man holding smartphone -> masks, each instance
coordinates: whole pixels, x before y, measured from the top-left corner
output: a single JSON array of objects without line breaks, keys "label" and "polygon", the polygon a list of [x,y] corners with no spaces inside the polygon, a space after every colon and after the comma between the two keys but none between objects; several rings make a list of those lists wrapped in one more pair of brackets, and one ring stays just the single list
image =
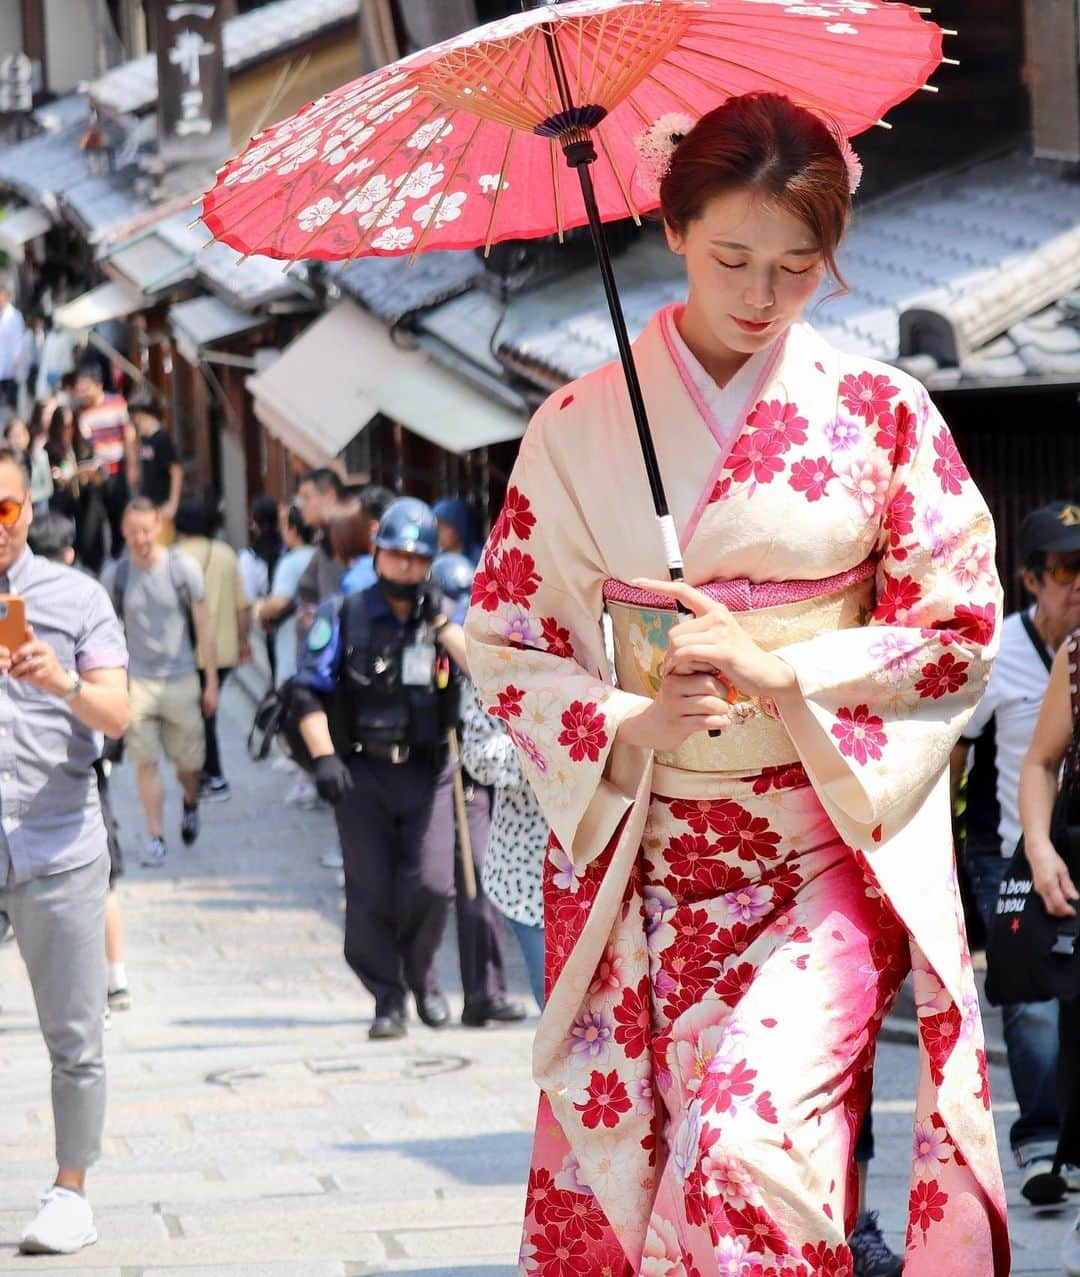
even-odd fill
[{"label": "man holding smartphone", "polygon": [[19,1243],[25,1253],[74,1253],[98,1238],[85,1192],[86,1171],[99,1157],[105,1109],[105,1081],[102,1045],[106,984],[104,914],[110,861],[92,764],[100,751],[100,732],[119,738],[128,727],[127,654],[123,634],[104,589],[86,575],[34,555],[26,543],[32,516],[28,477],[16,453],[0,447],[0,613],[4,641],[0,641],[0,913],[10,919],[32,986],[40,1025],[52,1064],[52,1098],[58,1171]]}]

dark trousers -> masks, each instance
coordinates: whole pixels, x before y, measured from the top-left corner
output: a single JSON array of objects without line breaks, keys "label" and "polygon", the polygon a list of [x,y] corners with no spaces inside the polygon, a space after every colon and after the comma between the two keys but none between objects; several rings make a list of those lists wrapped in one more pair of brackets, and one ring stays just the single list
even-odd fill
[{"label": "dark trousers", "polygon": [[13,410],[17,409],[18,393],[18,385],[14,378],[4,378],[0,380],[0,406],[5,404]]},{"label": "dark trousers", "polygon": [[1080,998],[1059,1003],[1059,1057],[1057,1083],[1058,1104],[1061,1117],[1061,1131],[1056,1160],[1058,1164],[1065,1163],[1075,1166],[1080,1165]]},{"label": "dark trousers", "polygon": [[335,809],[344,865],[346,910],[344,952],[347,963],[376,1000],[376,1015],[404,1008],[408,989],[420,994],[438,989],[433,964],[445,930],[454,891],[454,821],[451,765],[435,766],[416,758],[397,765],[355,755],[349,760],[353,786]]},{"label": "dark trousers", "polygon": [[[205,742],[205,759],[203,767],[203,775],[211,779],[222,779],[223,775],[217,731],[217,714],[212,715],[203,714]],[[233,672],[231,666],[218,670],[219,691],[223,688],[227,678]],[[200,687],[204,690],[206,682],[205,671],[199,670]]]},{"label": "dark trousers", "polygon": [[484,893],[480,883],[482,868],[490,833],[491,794],[489,789],[475,784],[466,777],[465,786],[467,819],[477,886],[476,899],[469,900],[464,883],[459,840],[455,853],[455,907],[460,968],[465,1002],[501,997],[506,994],[506,982],[500,945],[498,912]]},{"label": "dark trousers", "polygon": [[119,557],[125,550],[122,529],[123,514],[130,494],[125,473],[106,476],[99,486],[89,485],[83,489],[77,522],[77,548],[79,560],[90,571],[100,575],[108,553],[114,558]]}]

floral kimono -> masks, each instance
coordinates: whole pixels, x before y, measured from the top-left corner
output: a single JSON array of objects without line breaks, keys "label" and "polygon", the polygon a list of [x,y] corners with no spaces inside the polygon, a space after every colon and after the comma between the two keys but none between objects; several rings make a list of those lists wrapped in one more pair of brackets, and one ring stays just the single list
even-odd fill
[{"label": "floral kimono", "polygon": [[[669,600],[634,588],[633,579],[666,575],[621,369],[612,364],[554,394],[533,419],[475,583],[468,625],[471,671],[489,712],[505,720],[553,832],[545,869],[548,1003],[535,1041],[534,1072],[542,1090],[519,1271],[539,1277],[851,1277],[846,1239],[857,1206],[852,1149],[868,1100],[877,1031],[907,973],[913,969],[921,1043],[905,1273],[910,1277],[998,1277],[1009,1272],[1009,1249],[977,997],[966,947],[952,859],[946,760],[986,682],[1002,610],[990,516],[924,388],[897,370],[831,349],[807,324],[796,325],[719,389],[683,344],[673,307],[656,315],[635,346],[660,464],[691,583],[724,602],[755,640],[794,668],[802,695],[797,713],[743,696],[721,736],[698,735],[663,756],[616,740],[621,721],[656,690],[668,630],[676,618]],[[605,648],[604,611],[613,635],[614,671]]]}]

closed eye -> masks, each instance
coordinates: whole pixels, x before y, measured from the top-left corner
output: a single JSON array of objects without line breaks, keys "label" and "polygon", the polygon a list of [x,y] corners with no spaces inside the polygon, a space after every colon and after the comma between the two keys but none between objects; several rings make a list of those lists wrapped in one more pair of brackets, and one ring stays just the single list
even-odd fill
[{"label": "closed eye", "polygon": [[805,275],[815,268],[816,263],[811,265],[800,270],[798,270],[786,267],[782,267],[782,270],[789,275],[798,276]]}]

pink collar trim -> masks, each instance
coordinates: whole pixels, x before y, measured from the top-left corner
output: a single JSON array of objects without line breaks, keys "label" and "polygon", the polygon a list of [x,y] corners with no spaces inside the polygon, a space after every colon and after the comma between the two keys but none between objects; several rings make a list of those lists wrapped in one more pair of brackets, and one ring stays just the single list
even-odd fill
[{"label": "pink collar trim", "polygon": [[745,399],[729,423],[720,422],[702,390],[702,382],[712,380],[686,345],[677,327],[676,316],[684,307],[680,304],[672,304],[659,312],[660,329],[669,355],[692,401],[717,443],[719,450],[717,459],[680,539],[681,548],[686,551],[734,444],[742,432],[749,414],[757,402],[774,369],[786,342],[787,329],[772,345]]}]

